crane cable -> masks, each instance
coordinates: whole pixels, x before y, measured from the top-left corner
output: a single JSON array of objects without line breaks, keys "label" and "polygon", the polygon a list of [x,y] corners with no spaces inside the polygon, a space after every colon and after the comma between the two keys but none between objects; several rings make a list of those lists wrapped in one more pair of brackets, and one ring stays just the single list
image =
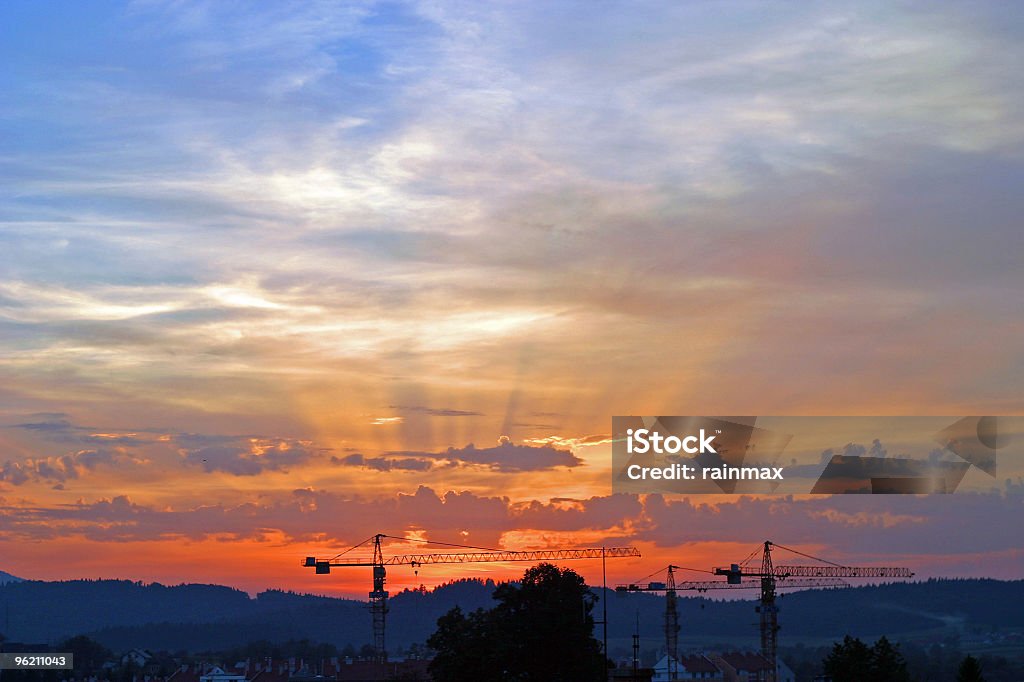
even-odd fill
[{"label": "crane cable", "polygon": [[[714,572],[709,570],[691,568],[675,565],[671,565],[673,569],[676,569],[702,573],[714,574]],[[660,573],[667,570],[667,566],[666,568],[659,569],[648,575],[633,582],[632,584],[639,584]]]},{"label": "crane cable", "polygon": [[847,568],[847,566],[813,556],[776,543],[772,543],[774,546],[789,552],[829,565],[840,568]]},{"label": "crane cable", "polygon": [[402,537],[386,535],[381,536],[386,538],[409,542],[414,542],[465,549],[474,549],[484,551],[496,552],[505,551],[497,549],[484,547],[448,543],[437,541],[414,538]]},{"label": "crane cable", "polygon": [[375,536],[371,536],[371,537],[357,544],[352,546],[345,550],[328,559],[328,561],[333,561],[349,552],[370,542],[374,539]]},{"label": "crane cable", "polygon": [[746,558],[739,563],[740,566],[747,566],[751,561],[758,553],[761,549],[762,545],[758,545]]},{"label": "crane cable", "polygon": [[[492,548],[457,544],[413,538],[393,536],[381,533],[379,537],[409,542],[417,542],[463,549],[473,549],[482,551],[497,552],[504,551]],[[378,535],[374,535],[359,543],[350,547],[328,559],[328,561],[333,561],[355,549],[363,546],[373,541]]]}]

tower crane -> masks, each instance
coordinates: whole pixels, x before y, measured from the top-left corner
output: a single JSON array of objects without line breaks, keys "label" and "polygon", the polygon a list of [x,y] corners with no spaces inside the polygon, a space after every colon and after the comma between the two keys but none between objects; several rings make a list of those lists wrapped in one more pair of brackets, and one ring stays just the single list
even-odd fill
[{"label": "tower crane", "polygon": [[674,571],[682,567],[671,564],[666,567],[666,576],[664,582],[650,582],[644,587],[634,584],[617,586],[615,591],[620,593],[631,591],[665,592],[666,597],[666,604],[664,620],[664,630],[669,679],[676,679],[678,672],[678,633],[680,629],[677,608],[677,589]]},{"label": "tower crane", "polygon": [[[631,557],[641,557],[640,551],[633,547],[627,547],[508,551],[429,541],[422,542],[478,551],[461,552],[405,554],[385,557],[382,548],[382,540],[389,539],[407,542],[412,539],[381,534],[377,534],[329,559],[323,560],[309,555],[305,559],[302,566],[314,568],[316,574],[330,574],[332,568],[345,567],[372,567],[373,588],[369,595],[372,618],[375,657],[378,663],[386,663],[385,632],[388,592],[385,588],[387,566],[408,565],[414,568],[430,564],[447,564],[477,562],[503,562],[596,559]],[[346,559],[348,552],[372,542],[373,552],[371,559]],[[605,616],[605,630],[608,620]]]},{"label": "tower crane", "polygon": [[[731,564],[729,568],[715,568],[712,572],[695,569],[682,569],[725,576],[726,580],[676,581],[674,572],[683,568],[673,564],[665,569],[666,578],[664,582],[634,583],[616,586],[616,592],[664,592],[666,596],[665,624],[664,628],[670,680],[675,676],[674,666],[678,666],[678,634],[680,630],[677,606],[677,593],[681,591],[703,592],[721,589],[759,589],[760,638],[762,655],[770,664],[769,682],[775,682],[777,675],[777,649],[778,617],[777,594],[779,589],[824,588],[838,588],[851,586],[845,579],[886,578],[909,578],[914,576],[910,569],[889,567],[860,567],[840,565],[766,540],[739,564]],[[773,547],[816,561],[819,564],[793,565],[774,565],[772,558]],[[761,551],[761,566],[758,572],[751,563]]]},{"label": "tower crane", "polygon": [[[760,598],[757,610],[760,616],[760,639],[762,656],[767,659],[771,667],[768,682],[776,682],[777,670],[778,607],[775,602],[779,586],[795,586],[794,580],[819,580],[882,578],[911,578],[914,574],[909,569],[892,567],[857,567],[840,565],[766,540],[740,564],[732,564],[727,568],[715,568],[714,575],[725,576],[729,585],[744,586],[744,578],[754,578],[760,589]],[[772,557],[773,546],[820,563],[816,565],[774,565]],[[761,566],[759,571],[748,568],[761,549]]]},{"label": "tower crane", "polygon": [[[677,605],[677,591],[695,591],[701,593],[711,590],[726,589],[753,589],[760,586],[760,581],[742,580],[736,584],[721,580],[695,581],[675,581],[675,571],[679,569],[709,573],[713,572],[699,569],[687,569],[670,563],[665,570],[665,580],[645,583],[631,583],[616,586],[616,593],[639,592],[664,592],[666,597],[665,607],[664,630],[669,679],[673,681],[678,675],[678,634],[680,629]],[[835,578],[816,578],[785,578],[779,588],[828,588],[849,586],[845,581]]]}]

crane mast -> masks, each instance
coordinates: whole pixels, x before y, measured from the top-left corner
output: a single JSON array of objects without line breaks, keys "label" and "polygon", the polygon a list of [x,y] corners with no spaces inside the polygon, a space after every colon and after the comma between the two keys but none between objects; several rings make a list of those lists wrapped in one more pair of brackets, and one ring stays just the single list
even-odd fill
[{"label": "crane mast", "polygon": [[776,578],[772,564],[771,549],[771,543],[767,540],[764,544],[761,573],[761,594],[760,603],[757,608],[760,618],[760,639],[762,655],[769,661],[771,668],[768,682],[774,682],[777,675],[777,639],[779,627],[778,620],[778,607],[776,603]]},{"label": "crane mast", "polygon": [[667,569],[666,584],[666,608],[664,625],[668,660],[668,669],[671,680],[678,676],[678,636],[680,629],[678,618],[676,584],[674,573],[676,566],[670,564]]},{"label": "crane mast", "polygon": [[378,664],[383,664],[386,660],[385,623],[388,609],[387,602],[389,594],[385,589],[386,573],[381,545],[382,535],[378,534],[374,539],[373,568],[373,590],[369,593],[370,609],[372,618],[375,659]]}]

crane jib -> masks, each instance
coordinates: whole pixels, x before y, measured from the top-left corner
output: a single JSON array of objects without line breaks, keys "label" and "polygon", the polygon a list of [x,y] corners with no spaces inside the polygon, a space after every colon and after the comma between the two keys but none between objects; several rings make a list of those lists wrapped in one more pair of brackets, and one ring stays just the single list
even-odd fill
[{"label": "crane jib", "polygon": [[[771,577],[782,579],[797,577],[804,578],[910,578],[914,576],[913,572],[906,568],[892,567],[817,566],[811,565],[780,565],[774,567],[771,573]],[[769,577],[763,572],[745,570],[735,565],[729,568],[715,568],[715,574],[728,576],[730,580],[737,581],[741,578],[750,577]]]},{"label": "crane jib", "polygon": [[[596,548],[565,550],[509,551],[456,553],[433,553],[398,555],[383,559],[382,565],[413,565],[478,562],[503,562],[588,559],[634,557],[641,556],[638,549],[631,547],[624,548]],[[370,559],[359,561],[332,561],[328,562],[331,567],[355,567],[376,565]],[[316,563],[310,564],[307,559],[307,565],[316,565]]]},{"label": "crane jib", "polygon": [[303,565],[316,568],[318,573],[329,573],[329,567],[367,567],[377,565],[389,566],[483,562],[549,561],[610,558],[640,557],[641,553],[634,547],[614,547],[610,548],[596,548],[524,551],[495,551],[448,553],[428,553],[399,555],[380,559],[376,561],[368,559],[347,561],[319,560],[313,557],[307,557]]}]

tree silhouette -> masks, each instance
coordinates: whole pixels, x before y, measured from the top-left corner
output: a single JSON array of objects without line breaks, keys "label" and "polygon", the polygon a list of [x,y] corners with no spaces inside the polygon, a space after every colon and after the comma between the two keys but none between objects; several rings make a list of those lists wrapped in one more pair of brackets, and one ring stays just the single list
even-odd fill
[{"label": "tree silhouette", "polygon": [[841,643],[836,643],[832,650],[823,662],[825,673],[831,677],[834,682],[909,682],[910,678],[905,660],[896,647],[885,637],[880,638],[871,648],[858,638],[853,638],[847,635]]},{"label": "tree silhouette", "polygon": [[878,682],[911,682],[905,659],[896,647],[892,645],[887,638],[883,636],[875,644],[872,649],[871,671],[869,679]]},{"label": "tree silhouette", "polygon": [[577,682],[583,679],[603,679],[606,664],[598,643],[593,637],[594,620],[591,615],[594,599],[581,576],[570,569],[562,569],[550,564],[541,564],[526,571],[520,584],[502,584],[493,594],[499,605],[489,610],[479,609],[467,615],[456,607],[439,619],[437,630],[426,642],[437,653],[429,668],[433,678],[454,682],[487,680],[526,682]]},{"label": "tree silhouette", "polygon": [[842,642],[834,644],[832,650],[824,661],[824,671],[835,682],[862,682],[868,679],[870,674],[872,653],[870,648],[858,638],[853,638],[847,635]]},{"label": "tree silhouette", "polygon": [[963,660],[960,665],[957,677],[957,682],[985,682],[979,661],[971,655],[967,655]]},{"label": "tree silhouette", "polygon": [[79,635],[63,641],[58,647],[59,651],[67,652],[73,655],[75,672],[84,676],[90,676],[101,671],[103,664],[111,660],[113,656],[112,652],[101,644],[83,635]]}]

